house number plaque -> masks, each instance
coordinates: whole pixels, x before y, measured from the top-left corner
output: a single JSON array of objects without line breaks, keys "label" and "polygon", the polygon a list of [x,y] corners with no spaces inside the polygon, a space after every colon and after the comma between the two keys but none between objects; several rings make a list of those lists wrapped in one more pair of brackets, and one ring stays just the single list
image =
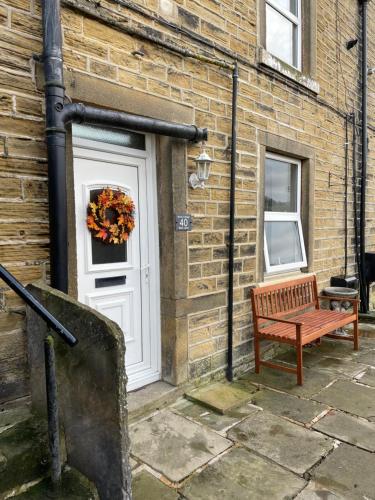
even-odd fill
[{"label": "house number plaque", "polygon": [[178,231],[190,231],[192,228],[192,219],[191,215],[185,214],[181,215],[176,215],[175,218],[175,230]]}]

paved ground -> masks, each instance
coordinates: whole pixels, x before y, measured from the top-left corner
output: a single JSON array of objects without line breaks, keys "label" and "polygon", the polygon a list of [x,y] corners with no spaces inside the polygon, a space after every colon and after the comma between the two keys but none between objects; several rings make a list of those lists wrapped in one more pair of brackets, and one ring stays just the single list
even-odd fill
[{"label": "paved ground", "polygon": [[[346,499],[375,500],[375,339],[363,338],[359,353],[354,353],[350,342],[324,340],[321,347],[305,348],[305,383],[303,387],[296,386],[294,375],[264,368],[259,376],[251,372],[231,386],[217,383],[188,394],[190,400],[182,399],[173,405],[149,416],[131,426],[134,500],[184,499],[193,500],[266,500],[291,499],[306,500],[323,499],[327,500]],[[294,363],[294,353],[288,351],[276,357],[283,363]]]}]

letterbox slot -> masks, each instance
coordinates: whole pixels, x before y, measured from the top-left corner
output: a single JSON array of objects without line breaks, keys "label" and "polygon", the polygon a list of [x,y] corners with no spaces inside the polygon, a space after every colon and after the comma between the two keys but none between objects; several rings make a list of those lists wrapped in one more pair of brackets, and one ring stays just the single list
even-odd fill
[{"label": "letterbox slot", "polygon": [[126,276],[117,276],[113,277],[99,278],[95,279],[95,288],[99,288],[124,285],[126,284]]}]

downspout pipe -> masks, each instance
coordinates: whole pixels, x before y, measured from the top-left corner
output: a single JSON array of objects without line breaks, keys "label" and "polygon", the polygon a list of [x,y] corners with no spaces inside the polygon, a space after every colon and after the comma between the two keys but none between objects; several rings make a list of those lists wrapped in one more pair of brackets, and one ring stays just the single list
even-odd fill
[{"label": "downspout pipe", "polygon": [[368,295],[365,281],[366,277],[365,260],[365,251],[366,247],[365,240],[366,218],[366,197],[368,146],[367,123],[368,93],[368,63],[367,18],[367,12],[368,0],[361,0],[362,6],[362,57],[361,61],[362,65],[361,86],[362,99],[361,114],[361,151],[362,155],[361,168],[361,187],[360,210],[360,278],[362,281],[360,289],[360,293],[361,303],[360,307],[363,314],[368,312]]},{"label": "downspout pipe", "polygon": [[235,61],[232,78],[233,82],[232,97],[232,119],[231,142],[231,159],[230,182],[230,207],[229,230],[228,268],[228,344],[227,367],[227,378],[230,383],[233,379],[233,313],[234,279],[234,250],[235,228],[235,210],[236,176],[237,146],[237,107],[238,85],[238,63]]},{"label": "downspout pipe", "polygon": [[160,120],[79,104],[64,104],[64,97],[65,90],[63,76],[62,38],[60,18],[60,0],[42,0],[43,34],[43,54],[45,85],[46,119],[46,136],[49,184],[50,251],[51,281],[51,286],[63,292],[68,293],[68,258],[67,203],[66,174],[66,126],[67,122],[91,123],[135,130],[178,138],[198,142],[207,140],[207,129]]},{"label": "downspout pipe", "polygon": [[58,112],[64,108],[64,94],[65,90],[63,76],[62,40],[60,18],[60,2],[52,0],[42,0],[43,44],[43,57],[45,81],[46,127],[46,138],[48,166],[49,213],[50,233],[50,260],[51,286],[66,293],[68,289],[67,270],[68,266],[67,237],[67,200],[65,156],[66,158],[65,139],[66,133],[64,125],[58,120]]}]

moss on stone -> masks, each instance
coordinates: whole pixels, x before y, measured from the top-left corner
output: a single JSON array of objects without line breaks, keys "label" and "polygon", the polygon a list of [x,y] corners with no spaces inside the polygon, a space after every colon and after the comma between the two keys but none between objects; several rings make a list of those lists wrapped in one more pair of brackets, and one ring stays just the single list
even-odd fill
[{"label": "moss on stone", "polygon": [[25,421],[20,422],[0,434],[0,454],[2,457],[2,473],[0,477],[0,493],[8,490],[20,484],[42,477],[47,473],[49,465],[49,456],[47,440],[47,426],[44,421],[36,418],[31,418]]},{"label": "moss on stone", "polygon": [[53,486],[49,478],[43,480],[29,489],[29,490],[15,497],[20,500],[38,500],[50,498],[57,500],[95,500],[99,499],[95,486],[84,476],[77,471],[77,470],[66,467],[62,475],[61,483],[58,488],[54,487]]}]

